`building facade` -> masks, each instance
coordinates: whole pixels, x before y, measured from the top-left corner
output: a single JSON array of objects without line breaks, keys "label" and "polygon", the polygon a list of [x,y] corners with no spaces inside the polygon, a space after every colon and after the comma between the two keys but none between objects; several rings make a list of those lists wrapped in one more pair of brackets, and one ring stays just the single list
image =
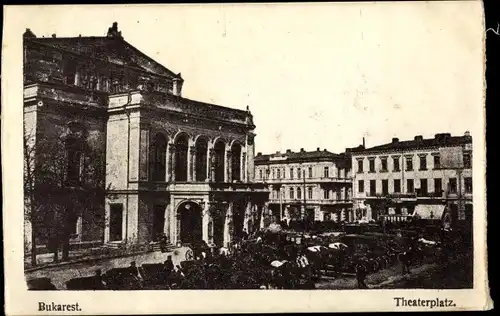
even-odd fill
[{"label": "building facade", "polygon": [[284,153],[278,153],[265,155],[258,153],[255,159],[255,165],[256,181],[268,185],[270,194],[268,208],[274,219],[278,221],[286,219],[294,220],[325,221],[352,221],[352,201],[351,188],[352,184],[351,173],[351,161],[347,154],[335,154],[319,148],[315,151],[306,151],[302,148],[298,153],[288,150]]},{"label": "building facade", "polygon": [[[125,41],[115,22],[105,37],[77,37],[73,38],[37,37],[28,29],[24,35],[24,113],[25,135],[25,198],[27,202],[26,240],[33,231],[40,243],[46,241],[49,229],[32,218],[33,213],[43,217],[59,204],[65,209],[63,229],[69,231],[72,243],[103,243],[111,246],[148,244],[164,233],[171,244],[190,243],[201,240],[223,246],[245,229],[252,230],[258,224],[269,194],[265,185],[254,182],[254,126],[251,112],[195,101],[182,97],[183,78],[153,60]],[[63,192],[78,192],[78,203],[69,204],[63,198],[53,199],[46,196],[55,196],[54,186]],[[55,164],[58,168],[47,176],[50,166]]]},{"label": "building facade", "polygon": [[354,207],[358,218],[374,219],[405,220],[407,216],[416,215],[426,218],[442,219],[447,216],[452,220],[471,218],[472,214],[472,138],[467,131],[463,136],[451,136],[451,134],[436,134],[434,138],[425,139],[421,136],[416,136],[413,140],[401,141],[395,137],[390,143],[368,148],[359,147],[352,151]]}]

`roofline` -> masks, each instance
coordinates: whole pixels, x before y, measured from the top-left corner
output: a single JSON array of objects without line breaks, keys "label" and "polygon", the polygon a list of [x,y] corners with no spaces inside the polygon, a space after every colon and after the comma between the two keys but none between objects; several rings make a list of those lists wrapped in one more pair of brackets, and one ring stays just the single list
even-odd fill
[{"label": "roofline", "polygon": [[[49,43],[44,43],[38,40],[49,40],[55,38],[48,37],[36,38],[25,38],[24,41],[27,41],[62,51],[69,54],[81,57],[100,61],[104,63],[111,64],[121,67],[132,69],[141,72],[168,79],[172,79],[176,78],[180,79],[184,81],[183,79],[167,68],[142,52],[135,47],[131,44],[120,38],[120,40],[131,46],[135,50],[148,59],[156,63],[165,69],[173,75],[170,78],[169,76],[155,73],[142,68],[137,68],[133,66],[122,64],[115,63],[108,60],[102,59],[96,57],[80,54],[70,50],[64,48],[58,47]],[[54,39],[110,39],[112,39],[108,37],[103,36],[99,37],[94,36],[92,37],[58,37]],[[111,38],[116,40],[117,38]]]},{"label": "roofline", "polygon": [[462,142],[464,143],[456,144],[444,144],[429,146],[416,146],[407,148],[399,149],[390,148],[386,149],[366,149],[357,151],[353,151],[349,154],[352,156],[356,156],[373,154],[382,153],[396,153],[412,151],[430,149],[446,147],[461,147],[462,145],[472,143],[472,139],[467,141]]}]

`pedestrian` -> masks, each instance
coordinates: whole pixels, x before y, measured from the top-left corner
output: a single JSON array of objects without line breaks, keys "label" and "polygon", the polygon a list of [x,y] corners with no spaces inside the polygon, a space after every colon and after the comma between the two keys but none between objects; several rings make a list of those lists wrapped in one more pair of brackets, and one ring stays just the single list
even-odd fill
[{"label": "pedestrian", "polygon": [[130,263],[129,270],[129,274],[135,286],[142,287],[143,285],[144,278],[140,270],[136,265],[136,263],[137,262],[133,261]]},{"label": "pedestrian", "polygon": [[359,289],[367,289],[368,287],[365,282],[365,281],[367,274],[367,269],[366,265],[363,261],[359,261],[356,266],[355,269],[356,269],[356,273],[357,285]]}]

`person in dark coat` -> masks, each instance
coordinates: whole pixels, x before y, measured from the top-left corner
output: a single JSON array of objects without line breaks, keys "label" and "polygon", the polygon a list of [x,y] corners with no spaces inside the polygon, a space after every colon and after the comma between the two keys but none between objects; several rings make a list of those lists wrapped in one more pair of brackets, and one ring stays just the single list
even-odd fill
[{"label": "person in dark coat", "polygon": [[367,266],[366,268],[366,263],[362,261],[361,261],[357,263],[356,268],[356,273],[357,285],[359,289],[364,289],[368,288],[365,282],[368,271]]}]

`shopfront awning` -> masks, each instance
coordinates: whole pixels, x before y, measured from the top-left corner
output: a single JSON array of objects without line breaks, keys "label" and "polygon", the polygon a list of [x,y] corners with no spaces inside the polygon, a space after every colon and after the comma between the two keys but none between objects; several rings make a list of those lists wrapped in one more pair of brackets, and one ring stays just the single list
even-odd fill
[{"label": "shopfront awning", "polygon": [[445,205],[432,205],[418,204],[417,206],[416,204],[414,211],[413,216],[417,216],[422,219],[441,219],[445,209]]}]

